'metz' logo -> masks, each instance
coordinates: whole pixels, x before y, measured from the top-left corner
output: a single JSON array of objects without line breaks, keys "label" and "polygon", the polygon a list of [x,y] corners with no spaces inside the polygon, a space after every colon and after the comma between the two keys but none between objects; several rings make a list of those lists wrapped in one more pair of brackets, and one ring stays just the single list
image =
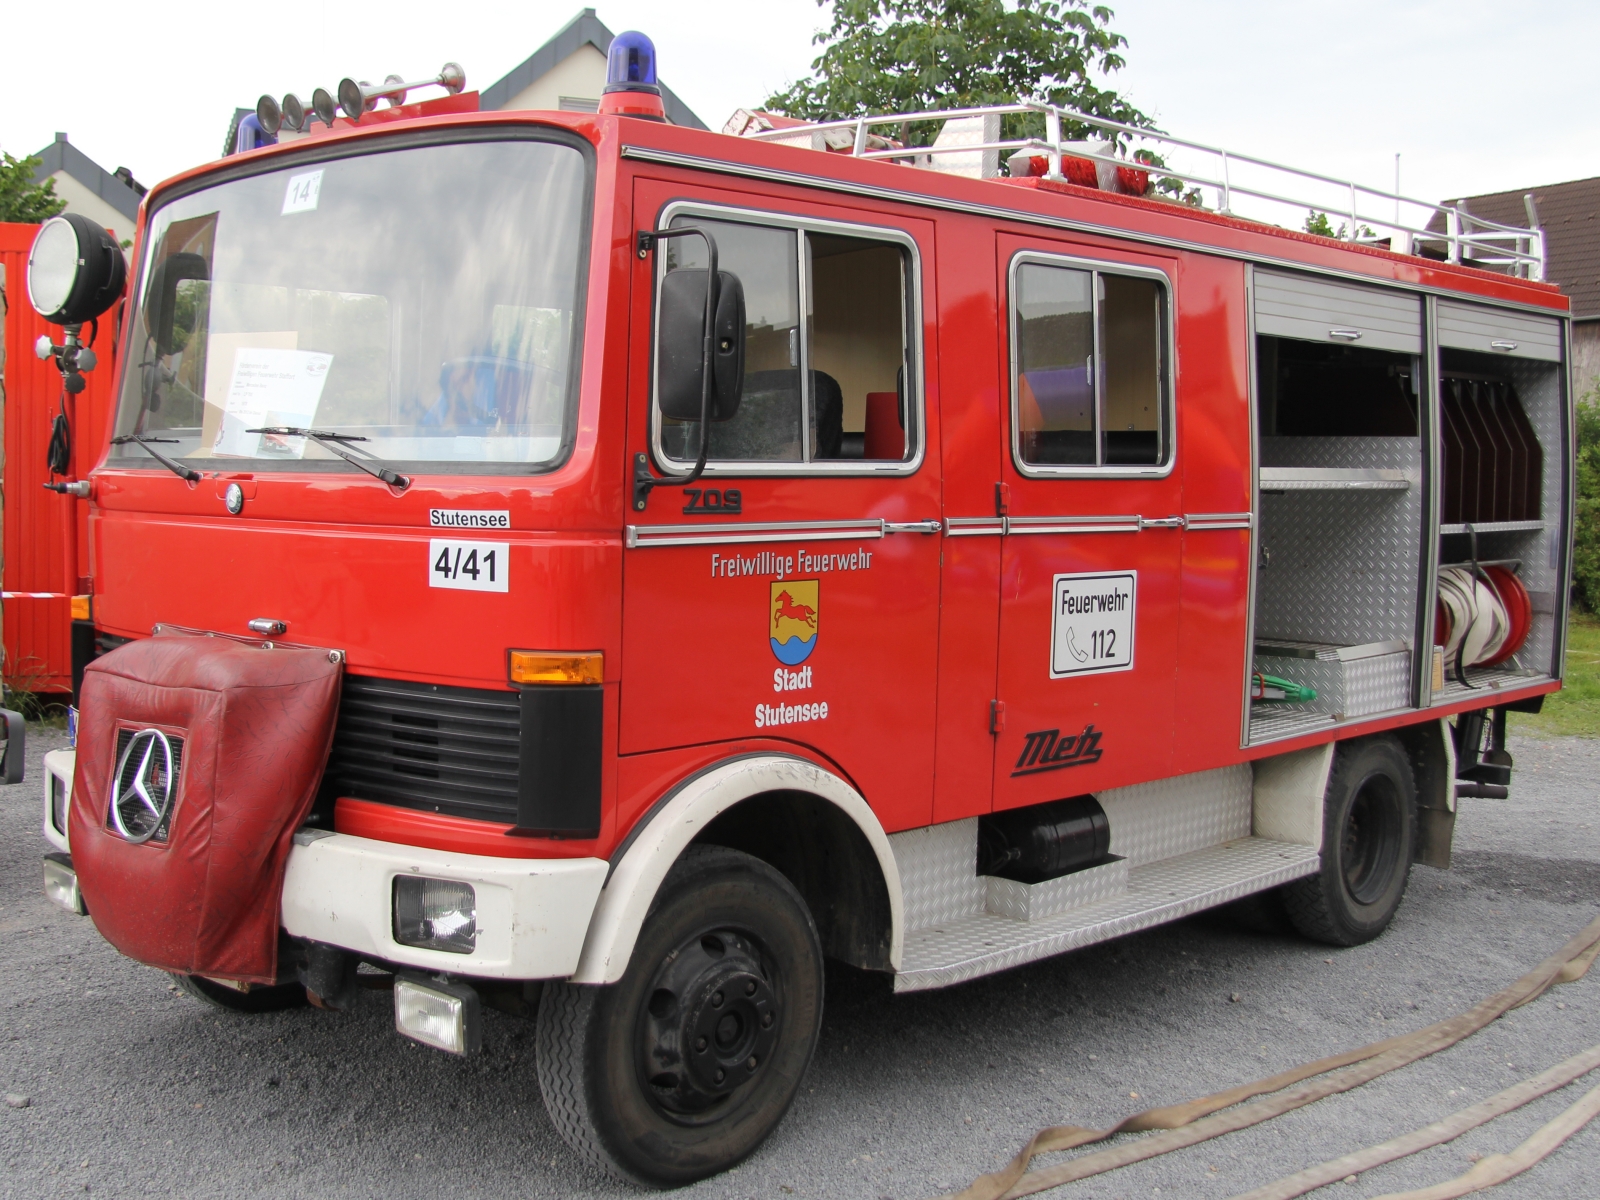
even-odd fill
[{"label": "'metz' logo", "polygon": [[1090,722],[1080,735],[1061,738],[1059,728],[1027,733],[1021,754],[1012,773],[1013,777],[1091,764],[1099,761],[1103,752],[1098,746],[1103,734]]}]

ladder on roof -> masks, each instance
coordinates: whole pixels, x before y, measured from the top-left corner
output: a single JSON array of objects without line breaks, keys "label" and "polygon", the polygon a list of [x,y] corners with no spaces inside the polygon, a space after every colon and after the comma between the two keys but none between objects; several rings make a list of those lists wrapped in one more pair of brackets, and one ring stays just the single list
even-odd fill
[{"label": "ladder on roof", "polygon": [[[859,117],[830,122],[789,124],[742,134],[755,140],[801,145],[871,159],[882,159],[983,178],[999,177],[1001,153],[1044,156],[1047,164],[1045,179],[1064,180],[1063,159],[1084,159],[1114,168],[1132,167],[1189,188],[1213,189],[1217,198],[1216,211],[1233,216],[1236,196],[1276,205],[1335,214],[1344,221],[1343,240],[1367,244],[1388,243],[1389,249],[1492,269],[1535,280],[1545,279],[1546,238],[1530,212],[1529,226],[1507,225],[1478,216],[1457,205],[1439,204],[1261,158],[1047,104],[1025,101],[1015,104]],[[931,146],[906,147],[873,130],[922,122],[941,122],[941,133]],[[1003,116],[1030,113],[1044,116],[1044,138],[1003,139],[999,136]],[[1085,125],[1110,135],[1106,142],[1069,141],[1062,136],[1063,124]],[[1200,158],[1196,166],[1171,165],[1165,160],[1175,152],[1180,158]],[[1378,215],[1375,205],[1394,206],[1391,215]],[[1400,212],[1422,213],[1420,225]]]}]

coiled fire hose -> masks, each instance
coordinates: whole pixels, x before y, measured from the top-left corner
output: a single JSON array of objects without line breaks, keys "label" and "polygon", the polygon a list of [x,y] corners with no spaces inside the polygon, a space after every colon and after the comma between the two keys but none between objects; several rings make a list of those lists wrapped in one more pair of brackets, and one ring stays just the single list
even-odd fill
[{"label": "coiled fire hose", "polygon": [[[1581,979],[1600,953],[1600,920],[1598,916],[1559,950],[1520,979],[1465,1012],[1416,1031],[1302,1065],[1279,1074],[1178,1105],[1146,1110],[1102,1131],[1067,1124],[1039,1130],[1005,1168],[983,1176],[945,1200],[1010,1200],[1099,1174],[1259,1124],[1330,1095],[1339,1094],[1461,1042],[1512,1009],[1531,1002],[1555,984]],[[1588,1096],[1511,1154],[1483,1160],[1464,1179],[1481,1176],[1468,1191],[1490,1186],[1533,1163],[1552,1149],[1600,1110]],[[1524,1103],[1570,1082],[1594,1067],[1592,1050],[1510,1090]],[[1351,1173],[1347,1164],[1339,1175],[1324,1178],[1335,1164],[1323,1164],[1249,1194],[1252,1200],[1286,1200]],[[1039,1170],[1027,1170],[1033,1157],[1104,1141],[1118,1134],[1151,1131],[1148,1136]],[[1450,1122],[1472,1113],[1478,1125],[1514,1107],[1502,1094],[1446,1120]],[[1401,1156],[1386,1144],[1358,1154],[1372,1166]],[[1395,1142],[1425,1141],[1420,1150],[1448,1139],[1428,1140],[1432,1126]],[[1416,1199],[1464,1195],[1468,1192],[1429,1189]],[[1243,1101],[1279,1093],[1247,1105]]]},{"label": "coiled fire hose", "polygon": [[1492,665],[1510,657],[1519,649],[1527,634],[1527,621],[1514,619],[1531,608],[1526,590],[1516,575],[1500,566],[1473,568],[1457,566],[1440,570],[1437,602],[1444,619],[1443,628],[1436,632],[1436,640],[1442,639],[1447,662],[1454,662],[1458,668]]}]

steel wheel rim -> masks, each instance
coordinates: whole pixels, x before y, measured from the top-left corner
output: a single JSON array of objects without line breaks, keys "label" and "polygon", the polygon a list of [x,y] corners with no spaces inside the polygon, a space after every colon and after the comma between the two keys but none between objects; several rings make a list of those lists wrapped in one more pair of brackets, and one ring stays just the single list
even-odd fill
[{"label": "steel wheel rim", "polygon": [[1373,774],[1362,780],[1346,812],[1341,836],[1340,857],[1341,873],[1346,890],[1359,905],[1370,905],[1378,902],[1389,888],[1399,851],[1401,820],[1399,792],[1392,780],[1380,774]]},{"label": "steel wheel rim", "polygon": [[634,1037],[636,1069],[641,1090],[658,1114],[678,1124],[703,1125],[717,1121],[766,1074],[782,1026],[781,990],[771,956],[749,931],[717,926],[689,938],[664,958],[651,979]]}]

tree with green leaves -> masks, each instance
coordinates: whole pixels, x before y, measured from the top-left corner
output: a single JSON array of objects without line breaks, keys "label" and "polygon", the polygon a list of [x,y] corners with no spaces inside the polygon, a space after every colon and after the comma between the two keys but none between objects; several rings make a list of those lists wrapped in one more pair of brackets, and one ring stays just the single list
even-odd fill
[{"label": "tree with green leaves", "polygon": [[34,175],[42,161],[36,157],[26,157],[20,160],[7,153],[0,152],[0,222],[40,223],[60,213],[66,206],[66,201],[55,195],[53,179],[46,179],[42,185],[34,183]]},{"label": "tree with green leaves", "polygon": [[[1109,28],[1113,10],[1081,0],[1016,0],[1014,8],[1003,0],[833,0],[833,24],[814,39],[824,50],[812,64],[812,75],[767,99],[767,108],[798,118],[821,121],[898,112],[927,111],[1016,103],[1020,99],[1044,102],[1140,128],[1152,127],[1151,120],[1114,91],[1099,86],[1092,77],[1121,69],[1126,39]],[[1004,137],[1042,136],[1043,117],[1030,114],[1007,119]],[[1067,137],[1108,136],[1090,125],[1063,122],[1063,132]],[[904,131],[912,144],[926,144],[936,132],[936,122]]]}]

